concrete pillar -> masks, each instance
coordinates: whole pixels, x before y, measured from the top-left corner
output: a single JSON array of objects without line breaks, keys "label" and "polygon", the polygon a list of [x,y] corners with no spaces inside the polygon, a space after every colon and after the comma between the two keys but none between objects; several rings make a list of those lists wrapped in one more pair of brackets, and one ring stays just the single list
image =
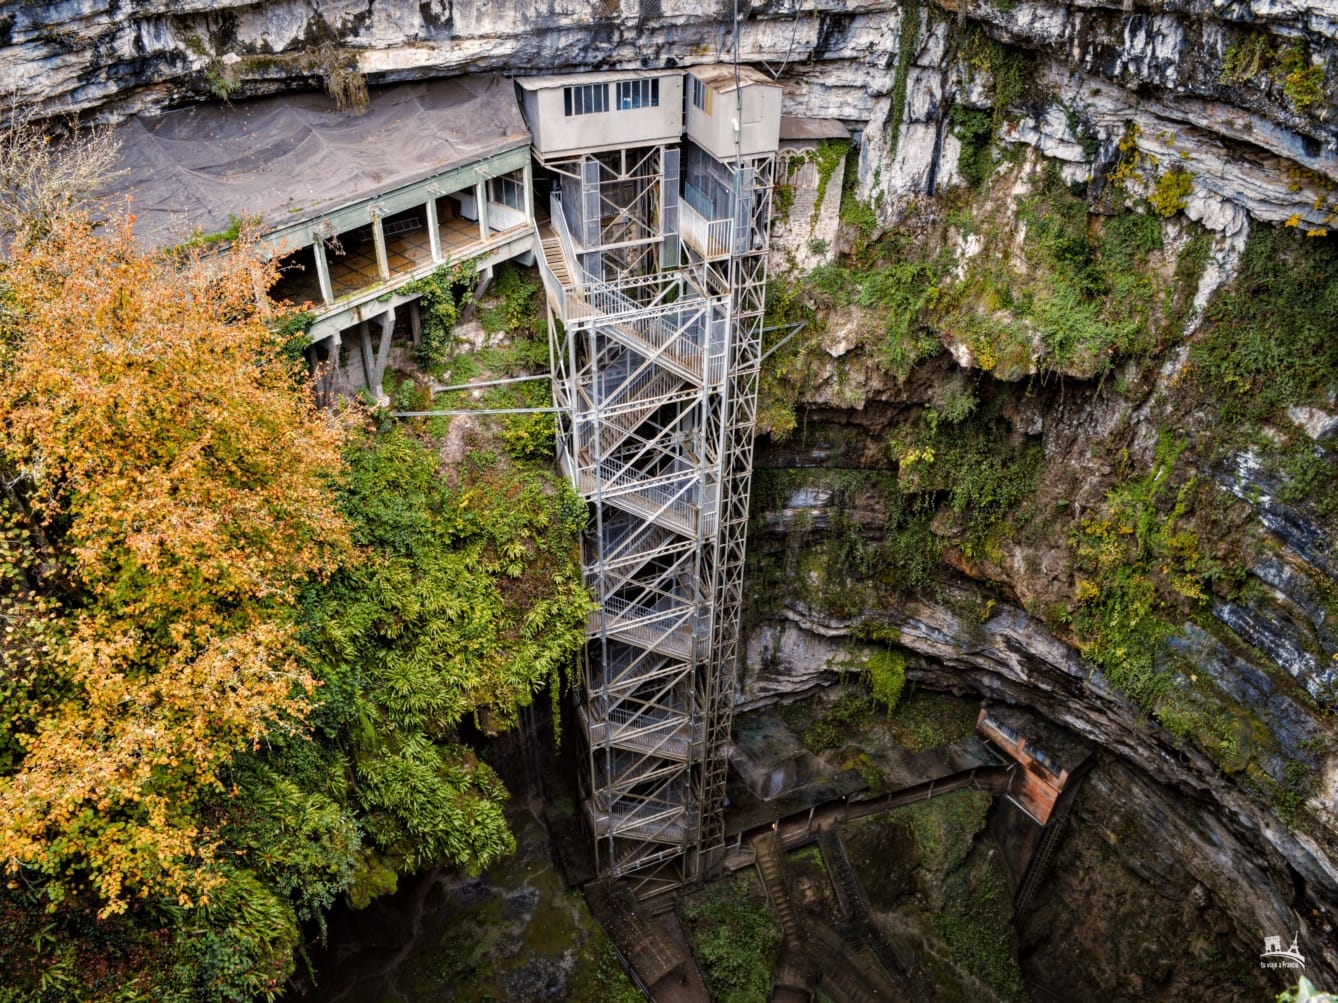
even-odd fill
[{"label": "concrete pillar", "polygon": [[332,305],[334,301],[334,295],[325,248],[324,240],[317,236],[313,244],[313,252],[322,299],[325,305]]},{"label": "concrete pillar", "polygon": [[382,281],[389,281],[390,275],[384,233],[382,228],[380,214],[374,211],[372,219],[372,227],[378,270]]},{"label": "concrete pillar", "polygon": [[380,399],[382,392],[382,385],[383,377],[387,367],[390,348],[392,342],[396,316],[395,311],[392,306],[383,313],[379,319],[380,323],[380,339],[374,363],[374,370],[373,374],[374,384],[371,388],[373,395]]},{"label": "concrete pillar", "polygon": [[326,368],[324,372],[319,374],[320,381],[319,385],[318,403],[323,406],[329,403],[333,398],[334,390],[339,374],[340,358],[342,350],[342,337],[340,331],[336,331],[327,340],[327,359],[325,364]]},{"label": "concrete pillar", "polygon": [[475,187],[475,194],[480,232],[480,239],[486,241],[489,237],[487,186],[486,180],[480,180]]},{"label": "concrete pillar", "polygon": [[492,266],[488,265],[480,269],[477,283],[473,293],[472,299],[475,303],[481,298],[490,284],[494,276],[494,270]]},{"label": "concrete pillar", "polygon": [[375,354],[371,343],[370,326],[368,322],[364,321],[358,324],[359,342],[364,372],[364,384],[367,390],[374,396],[380,393],[380,386],[373,384],[372,376],[375,364]]},{"label": "concrete pillar", "polygon": [[437,208],[437,197],[428,198],[426,206],[426,214],[429,236],[431,257],[434,263],[438,263],[442,260]]},{"label": "concrete pillar", "polygon": [[534,217],[532,163],[527,159],[523,169],[523,174],[524,210],[527,221],[533,223]]}]

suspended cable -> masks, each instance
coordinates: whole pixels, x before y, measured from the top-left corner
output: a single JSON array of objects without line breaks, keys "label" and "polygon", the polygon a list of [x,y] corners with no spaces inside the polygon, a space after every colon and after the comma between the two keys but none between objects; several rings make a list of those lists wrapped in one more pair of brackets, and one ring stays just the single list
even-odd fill
[{"label": "suspended cable", "polygon": [[388,412],[391,417],[403,418],[450,416],[476,414],[481,415],[528,414],[559,413],[562,409],[553,407],[530,407],[526,408],[485,408],[415,411],[392,411]]},{"label": "suspended cable", "polygon": [[[803,13],[802,0],[798,0],[792,32],[786,55],[778,70],[773,70],[764,60],[763,64],[774,79],[778,79],[784,71],[792,57],[797,34],[798,25]],[[815,4],[814,13],[816,19],[817,9]]]},{"label": "suspended cable", "polygon": [[552,374],[540,374],[536,375],[476,382],[431,388],[434,395],[441,393],[485,388],[495,386],[505,385],[531,381],[550,380]]}]

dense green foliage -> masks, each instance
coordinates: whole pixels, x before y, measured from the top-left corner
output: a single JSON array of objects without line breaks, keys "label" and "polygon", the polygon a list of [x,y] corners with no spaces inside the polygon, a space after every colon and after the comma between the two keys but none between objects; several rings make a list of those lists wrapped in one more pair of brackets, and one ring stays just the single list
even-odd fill
[{"label": "dense green foliage", "polygon": [[957,166],[969,186],[976,188],[981,186],[993,170],[993,143],[994,125],[992,117],[988,111],[969,108],[956,102],[949,110],[949,122],[953,133],[962,146]]},{"label": "dense green foliage", "polygon": [[1037,353],[1044,367],[1087,376],[1108,368],[1113,357],[1144,354],[1158,346],[1166,326],[1160,304],[1165,297],[1148,266],[1150,255],[1163,247],[1158,219],[1128,212],[1101,220],[1103,225],[1094,228],[1086,198],[1066,188],[1055,170],[1047,169],[1035,194],[1019,201],[1016,216],[1027,225],[1027,240],[1017,249],[985,230],[988,248],[974,259],[967,274],[944,299],[951,303],[943,322],[955,337],[968,343],[981,367],[1012,379],[1029,369]]},{"label": "dense green foliage", "polygon": [[822,207],[825,202],[829,185],[836,169],[850,153],[852,145],[849,139],[829,139],[822,142],[811,155],[817,170],[817,181],[815,201],[810,221],[810,226],[816,226]]},{"label": "dense green foliage", "polygon": [[424,370],[433,371],[444,366],[453,346],[453,333],[468,291],[472,289],[478,271],[472,261],[445,264],[428,275],[402,286],[398,291],[403,295],[418,294],[421,313],[421,329],[416,350],[416,361]]},{"label": "dense green foliage", "polygon": [[872,729],[897,746],[915,752],[947,745],[974,733],[977,707],[972,703],[931,691],[909,688],[889,712],[882,713],[869,690],[843,683],[835,700],[809,699],[781,705],[778,709],[781,718],[793,732],[800,735],[806,748],[816,753],[842,749],[846,744],[859,738],[866,729]]},{"label": "dense green foliage", "polygon": [[[806,323],[806,334],[780,350],[762,375],[758,430],[781,439],[796,428],[794,404],[827,367],[820,337],[839,329],[841,343],[859,346],[863,354],[904,383],[924,361],[938,357],[948,344],[966,349],[974,367],[1007,382],[1057,371],[1084,378],[1108,372],[1123,357],[1149,358],[1165,347],[1183,326],[1207,255],[1208,239],[1196,230],[1170,248],[1163,243],[1163,223],[1153,211],[1115,211],[1081,187],[1065,184],[1055,164],[988,175],[993,155],[987,148],[994,125],[981,114],[963,108],[954,112],[964,131],[980,141],[967,150],[981,191],[949,195],[951,209],[880,230],[872,220],[872,210],[851,199],[843,203],[843,219],[859,228],[849,255],[802,277],[779,277],[769,282],[767,315],[774,327]],[[1025,179],[1032,193],[1015,198],[1010,192]],[[854,356],[842,356],[837,363],[839,382]],[[1026,226],[1026,241],[1015,240],[1019,220]],[[1025,87],[1026,74],[1018,70],[1017,87]]]},{"label": "dense green foliage", "polygon": [[715,999],[722,1003],[754,1003],[769,996],[772,969],[782,938],[780,929],[769,911],[765,894],[752,874],[744,873],[716,882],[682,902],[681,911],[694,951]]},{"label": "dense green foliage", "polygon": [[1202,338],[1194,345],[1191,356],[1203,390],[1219,400],[1226,419],[1260,422],[1293,404],[1318,403],[1338,381],[1338,340],[1333,337],[1334,319],[1338,314],[1338,245],[1333,238],[1306,238],[1295,230],[1256,226],[1251,232],[1236,280],[1214,298],[1206,310]]},{"label": "dense green foliage", "polygon": [[[804,281],[802,296],[809,309],[837,313],[851,307],[860,308],[881,319],[883,324],[882,337],[873,348],[881,363],[903,380],[916,363],[939,352],[942,346],[931,325],[932,311],[937,302],[945,263],[912,250],[908,234],[903,241],[896,236],[888,238],[876,265],[863,270],[844,265],[823,266],[813,271]],[[784,314],[793,308],[785,304],[786,290],[778,290],[772,302],[773,313]],[[801,295],[796,291],[789,296]]]},{"label": "dense green foliage", "polygon": [[[447,463],[440,427],[360,429],[315,411],[285,348],[301,322],[257,314],[252,258],[201,265],[184,250],[163,261],[140,255],[127,229],[96,254],[85,231],[69,241],[61,229],[3,265],[7,291],[0,336],[0,618],[0,788],[5,885],[0,890],[0,981],[3,1000],[246,1001],[279,993],[305,934],[343,896],[358,905],[394,888],[399,874],[431,865],[479,870],[514,846],[501,809],[507,792],[466,738],[507,728],[541,688],[562,686],[590,609],[576,554],[586,506],[553,473],[539,444],[480,427]],[[529,327],[534,288],[518,287],[506,325]]]},{"label": "dense green foliage", "polygon": [[1249,27],[1242,30],[1227,47],[1224,53],[1220,81],[1232,85],[1251,85],[1267,89],[1271,86],[1280,89],[1282,94],[1298,112],[1308,113],[1324,98],[1325,66],[1323,62],[1313,62],[1304,42],[1300,40],[1289,41],[1273,34],[1266,29]]},{"label": "dense green foliage", "polygon": [[1101,510],[1085,517],[1074,534],[1073,549],[1078,568],[1073,626],[1083,646],[1084,656],[1102,669],[1116,686],[1147,708],[1155,707],[1172,679],[1159,653],[1174,629],[1167,616],[1205,599],[1204,580],[1211,569],[1199,548],[1198,535],[1182,521],[1193,484],[1186,484],[1172,495],[1168,480],[1184,444],[1163,438],[1151,473],[1111,488]]},{"label": "dense green foliage", "polygon": [[948,946],[957,964],[998,991],[1004,999],[1026,999],[1021,972],[1013,944],[1012,903],[1006,877],[992,852],[976,848],[968,865],[952,872],[944,884],[945,908],[934,912],[933,924]]},{"label": "dense green foliage", "polygon": [[1007,523],[1020,515],[1023,504],[1034,492],[1042,458],[1038,446],[1013,443],[1009,426],[994,403],[977,410],[976,399],[969,392],[946,393],[936,406],[927,408],[919,425],[898,429],[889,435],[889,453],[899,466],[899,489],[927,511],[943,503],[955,522],[954,540],[968,557],[991,557],[998,546],[998,535]]},{"label": "dense green foliage", "polygon": [[905,657],[899,652],[892,650],[881,650],[867,658],[863,670],[863,677],[868,683],[874,698],[884,705],[889,716],[895,708],[899,700],[905,684]]},{"label": "dense green foliage", "polygon": [[802,725],[801,734],[804,745],[815,753],[839,749],[868,724],[874,713],[876,706],[867,691],[859,688],[843,689],[838,699],[824,706],[816,716],[799,717],[799,708],[791,710],[792,704],[785,707],[787,721],[793,725]]},{"label": "dense green foliage", "polygon": [[204,810],[227,854],[218,888],[199,909],[150,901],[134,907],[126,921],[96,925],[78,910],[40,919],[39,888],[0,895],[0,922],[8,934],[0,965],[32,1000],[64,998],[53,987],[61,978],[87,980],[90,966],[100,966],[124,1000],[248,999],[277,987],[292,964],[302,922],[318,922],[340,896],[362,903],[395,887],[397,874],[438,863],[478,870],[514,846],[500,808],[506,793],[495,775],[458,736],[466,721],[490,731],[507,726],[540,686],[558,685],[580,638],[590,601],[580,582],[573,543],[585,517],[584,506],[555,477],[482,448],[470,454],[454,478],[445,476],[434,448],[403,429],[355,434],[347,449],[347,477],[339,498],[361,556],[305,591],[302,634],[309,662],[319,682],[311,716],[313,734],[282,734],[229,762]]},{"label": "dense green foliage", "polygon": [[[932,494],[900,490],[895,475],[882,471],[757,471],[754,475],[755,512],[764,513],[784,504],[791,494],[815,483],[831,491],[829,526],[815,527],[808,512],[797,513],[786,537],[786,554],[779,562],[752,548],[748,574],[754,603],[764,604],[795,589],[817,608],[846,617],[864,609],[875,594],[909,595],[931,585],[931,572],[937,562],[939,546],[930,528]],[[860,499],[872,492],[887,504],[882,523],[866,522],[859,510]]]},{"label": "dense green foliage", "polygon": [[915,58],[920,36],[921,5],[917,2],[908,2],[901,9],[902,16],[898,38],[898,47],[890,106],[886,123],[886,148],[894,154],[899,144],[901,123],[905,113],[910,70]]},{"label": "dense green foliage", "polygon": [[[1012,941],[1011,904],[1006,879],[996,854],[980,842],[991,803],[990,795],[975,791],[964,791],[898,810],[891,816],[908,830],[916,850],[916,867],[920,875],[919,885],[927,889],[933,925],[946,944],[955,963],[992,987],[1006,999],[1023,998],[1021,976]],[[950,993],[946,998],[962,998]]]},{"label": "dense green foliage", "polygon": [[347,569],[310,595],[308,635],[330,694],[326,726],[348,735],[357,798],[378,856],[412,869],[444,860],[476,870],[512,847],[498,804],[501,788],[493,773],[453,736],[467,715],[487,731],[508,726],[539,685],[562,683],[562,670],[579,644],[588,604],[571,548],[585,517],[584,505],[554,479],[510,464],[505,457],[488,451],[472,452],[453,486],[442,475],[437,456],[406,431],[394,430],[351,447],[346,505],[357,543],[373,548],[380,559]]},{"label": "dense green foliage", "polygon": [[957,102],[949,108],[948,121],[953,133],[962,145],[957,167],[970,188],[980,188],[994,170],[997,138],[1006,116],[1017,113],[1016,106],[1032,88],[1034,68],[1025,51],[1005,46],[973,25],[960,34],[960,57],[966,79],[973,81],[984,78],[992,92],[991,109],[970,108]]}]

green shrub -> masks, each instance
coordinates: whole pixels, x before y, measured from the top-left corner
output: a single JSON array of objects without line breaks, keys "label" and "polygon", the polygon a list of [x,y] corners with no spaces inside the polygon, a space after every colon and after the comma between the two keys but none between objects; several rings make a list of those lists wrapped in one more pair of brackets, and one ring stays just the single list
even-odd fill
[{"label": "green shrub", "polygon": [[869,657],[864,666],[862,675],[869,684],[874,698],[884,705],[889,716],[896,707],[905,684],[905,657],[899,652],[891,650],[882,650]]},{"label": "green shrub", "polygon": [[477,275],[475,262],[445,264],[428,275],[402,286],[398,292],[405,295],[419,294],[421,325],[420,335],[414,359],[424,370],[435,371],[445,365],[453,345],[453,333],[462,308],[462,301],[472,287]]},{"label": "green shrub", "polygon": [[1207,398],[1218,401],[1226,418],[1253,422],[1269,420],[1291,405],[1321,402],[1338,380],[1338,339],[1333,338],[1333,318],[1338,315],[1338,242],[1308,239],[1289,229],[1261,225],[1252,227],[1236,280],[1216,295],[1206,308],[1201,337],[1190,352],[1201,389]]},{"label": "green shrub", "polygon": [[955,962],[999,992],[1004,999],[1020,999],[1026,996],[1013,943],[1012,905],[1007,883],[996,857],[979,850],[971,856],[970,866],[955,871],[948,877],[945,888],[945,907],[935,912],[932,922],[949,947]]},{"label": "green shrub", "polygon": [[887,123],[886,147],[890,155],[895,153],[899,142],[901,122],[905,114],[909,74],[919,41],[921,7],[917,0],[910,0],[901,6],[901,22],[898,37],[898,50]]},{"label": "green shrub", "polygon": [[1177,674],[1167,646],[1177,624],[1205,604],[1212,586],[1225,578],[1225,569],[1203,548],[1197,531],[1185,519],[1198,485],[1192,477],[1172,493],[1172,474],[1186,443],[1162,436],[1151,472],[1110,489],[1100,510],[1085,516],[1070,539],[1075,563],[1075,591],[1070,620],[1084,657],[1103,670],[1110,682],[1169,727],[1186,732],[1200,730],[1197,718],[1188,721],[1186,714],[1199,712],[1170,690]]},{"label": "green shrub", "polygon": [[830,181],[836,169],[847,156],[852,147],[851,141],[847,139],[829,139],[823,141],[812,155],[817,171],[817,179],[816,198],[810,221],[810,228],[817,225],[822,206],[825,200]]},{"label": "green shrub", "polygon": [[[515,341],[546,339],[546,327],[539,282],[527,271],[510,262],[504,262],[496,267],[493,279],[487,291],[484,303],[478,311],[478,319],[485,332],[490,335],[506,333]],[[546,353],[541,363],[547,364]]]},{"label": "green shrub", "polygon": [[713,997],[721,1003],[754,1003],[769,998],[771,974],[782,939],[782,932],[768,910],[766,897],[753,875],[746,873],[709,884],[706,888],[682,901],[681,913],[696,955]]},{"label": "green shrub", "polygon": [[866,727],[872,718],[875,705],[869,693],[862,689],[855,688],[843,691],[838,699],[827,707],[803,732],[802,739],[805,746],[815,753],[839,747],[849,741],[852,735]]},{"label": "green shrub", "polygon": [[993,116],[987,111],[968,108],[956,102],[949,110],[949,121],[953,134],[962,143],[958,166],[968,185],[973,188],[979,188],[993,171],[994,165],[992,147],[994,128]]},{"label": "green shrub", "polygon": [[1188,198],[1193,189],[1192,176],[1187,170],[1176,168],[1161,174],[1148,197],[1149,204],[1160,217],[1170,217],[1184,210],[1188,204]]}]

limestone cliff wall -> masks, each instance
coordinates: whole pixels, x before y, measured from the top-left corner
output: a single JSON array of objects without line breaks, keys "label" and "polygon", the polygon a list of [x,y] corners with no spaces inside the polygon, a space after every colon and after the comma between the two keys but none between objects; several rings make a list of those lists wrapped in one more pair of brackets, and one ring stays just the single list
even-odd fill
[{"label": "limestone cliff wall", "polygon": [[[1047,86],[1045,96],[1033,98],[1009,137],[1070,163],[1074,176],[1089,175],[1133,122],[1148,153],[1183,161],[1194,177],[1193,211],[1218,229],[1240,227],[1241,211],[1278,222],[1297,214],[1317,226],[1332,211],[1338,176],[1337,64],[1338,3],[1243,2],[1102,3],[968,2],[966,8],[869,0],[744,0],[738,42],[741,59],[770,68],[787,86],[787,113],[840,118],[881,141],[865,143],[860,165],[861,195],[891,212],[899,194],[929,190],[954,177],[958,144],[945,123],[949,104],[988,102],[989,73],[971,65],[953,39],[954,29],[970,24],[1031,53]],[[57,0],[51,3],[10,5],[0,16],[0,91],[18,106],[111,115],[225,96],[237,99],[356,72],[373,81],[476,72],[530,73],[596,67],[683,65],[728,59],[734,45],[731,2],[690,0],[340,0],[318,4],[303,0]]]}]

